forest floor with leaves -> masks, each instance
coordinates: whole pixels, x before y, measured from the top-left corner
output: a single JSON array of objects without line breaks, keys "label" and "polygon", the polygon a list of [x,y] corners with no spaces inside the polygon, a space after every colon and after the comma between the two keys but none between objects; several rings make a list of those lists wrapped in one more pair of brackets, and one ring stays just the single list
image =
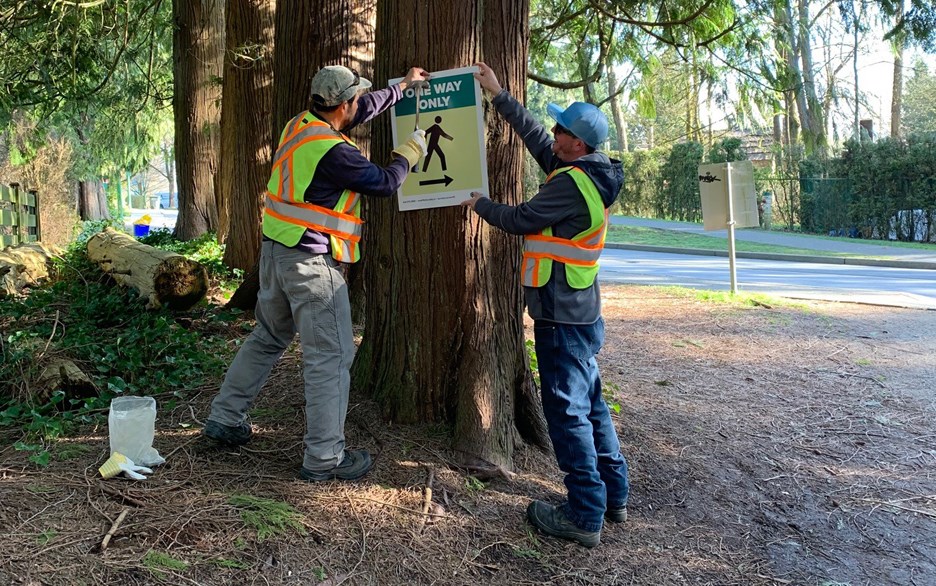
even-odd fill
[{"label": "forest floor with leaves", "polygon": [[802,585],[936,585],[936,312],[817,302],[740,304],[701,300],[690,293],[657,288],[604,287],[606,342],[598,360],[630,470],[632,489],[627,524],[606,526],[599,547],[589,550],[536,533],[523,518],[531,497],[560,502],[565,490],[551,455],[522,446],[515,455],[515,476],[483,481],[453,466],[445,427],[385,425],[375,405],[353,392],[346,428],[349,446],[372,449],[377,467],[361,482],[308,484],[297,480],[304,426],[300,360],[293,350],[279,363],[252,413],[254,441],[239,450],[215,449],[197,434],[218,382],[209,383],[191,400],[160,409],[155,445],[168,460],[146,481],[100,480],[96,472],[109,450],[106,425],[91,426],[55,445],[49,467],[38,468],[10,447],[17,437],[0,437],[0,582],[16,584],[479,584]]}]

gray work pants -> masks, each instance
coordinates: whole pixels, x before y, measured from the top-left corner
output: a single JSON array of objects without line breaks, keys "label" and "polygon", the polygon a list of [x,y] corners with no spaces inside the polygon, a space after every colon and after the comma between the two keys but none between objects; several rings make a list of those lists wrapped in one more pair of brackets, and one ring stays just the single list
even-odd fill
[{"label": "gray work pants", "polygon": [[256,310],[256,327],[241,347],[228,370],[218,396],[213,400],[209,420],[234,427],[246,421],[247,414],[273,367],[298,332],[302,348],[307,425],[303,466],[310,471],[328,470],[341,462],[344,448],[344,428],[350,383],[349,371],[355,352],[353,340],[348,289],[337,263],[330,255],[313,255],[270,241],[262,241],[260,264],[260,289]]}]

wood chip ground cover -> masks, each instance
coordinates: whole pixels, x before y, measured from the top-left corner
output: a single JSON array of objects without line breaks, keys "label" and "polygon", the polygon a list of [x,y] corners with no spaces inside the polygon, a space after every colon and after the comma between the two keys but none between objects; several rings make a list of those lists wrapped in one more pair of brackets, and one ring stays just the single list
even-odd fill
[{"label": "wood chip ground cover", "polygon": [[[754,306],[704,302],[666,290],[631,287],[604,288],[607,340],[599,358],[606,386],[619,410],[614,417],[631,468],[632,494],[627,525],[606,527],[599,547],[587,550],[536,534],[522,518],[530,497],[559,502],[564,489],[550,454],[522,448],[515,458],[515,477],[481,481],[449,465],[456,459],[447,449],[447,430],[433,426],[387,426],[373,404],[354,394],[347,424],[348,444],[377,452],[377,468],[361,483],[306,484],[296,480],[303,425],[300,361],[293,351],[278,365],[256,407],[254,442],[240,450],[215,450],[197,436],[198,423],[217,387],[214,381],[189,402],[159,413],[156,447],[169,459],[147,482],[100,481],[95,474],[107,451],[106,427],[87,428],[67,442],[82,449],[59,449],[48,468],[38,468],[11,447],[20,437],[4,436],[0,474],[0,582],[18,584],[550,584],[743,585],[936,584],[936,313],[857,305],[818,303]],[[262,517],[245,524],[244,494],[270,506],[245,507]],[[288,524],[273,519],[261,540],[264,509],[288,515]],[[101,552],[101,544],[124,509],[128,511]],[[424,501],[431,469],[432,502]]]}]

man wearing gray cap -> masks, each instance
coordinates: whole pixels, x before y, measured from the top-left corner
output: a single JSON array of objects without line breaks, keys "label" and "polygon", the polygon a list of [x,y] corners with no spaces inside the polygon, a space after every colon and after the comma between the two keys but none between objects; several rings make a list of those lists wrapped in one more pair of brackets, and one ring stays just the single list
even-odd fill
[{"label": "man wearing gray cap", "polygon": [[604,323],[601,315],[599,286],[596,277],[607,226],[607,209],[615,200],[623,183],[622,164],[595,150],[608,136],[608,123],[603,113],[593,105],[576,101],[565,109],[550,103],[546,111],[555,121],[551,136],[516,99],[503,90],[491,69],[481,62],[475,76],[484,90],[493,95],[492,103],[519,136],[548,177],[532,200],[513,206],[496,203],[476,192],[465,202],[488,223],[507,232],[524,236],[522,275],[527,309],[534,322],[534,335],[544,412],[558,465],[566,475],[567,500],[558,506],[534,499],[527,509],[528,520],[542,532],[592,547],[599,543],[603,521],[625,522],[629,489],[627,468],[602,390],[596,358],[604,339]]},{"label": "man wearing gray cap", "polygon": [[257,325],[236,355],[215,398],[202,434],[229,447],[247,444],[252,432],[246,416],[271,370],[298,332],[302,348],[307,430],[304,437],[304,460],[298,476],[306,481],[358,480],[374,465],[367,450],[345,450],[344,429],[354,348],[348,290],[338,263],[352,263],[360,260],[361,196],[392,197],[426,149],[424,132],[418,130],[392,151],[393,161],[383,168],[366,159],[345,132],[379,115],[401,99],[403,90],[429,78],[425,69],[411,68],[401,83],[378,91],[363,93],[372,83],[344,66],[327,66],[316,73],[311,82],[310,109],[295,116],[284,128],[274,158],[263,211],[263,236],[260,261],[260,290],[255,312]]}]

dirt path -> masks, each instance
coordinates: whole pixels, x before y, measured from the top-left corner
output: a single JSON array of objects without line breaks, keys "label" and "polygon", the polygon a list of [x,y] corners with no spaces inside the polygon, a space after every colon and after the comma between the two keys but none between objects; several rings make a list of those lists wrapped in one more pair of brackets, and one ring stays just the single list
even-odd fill
[{"label": "dirt path", "polygon": [[[349,443],[379,451],[377,468],[363,483],[310,485],[294,480],[301,449],[302,418],[299,362],[291,355],[277,368],[252,417],[257,437],[248,449],[230,452],[211,449],[189,425],[205,411],[214,389],[210,386],[192,402],[160,413],[157,446],[170,459],[148,482],[109,481],[106,493],[94,475],[107,450],[106,428],[90,428],[56,447],[51,467],[38,470],[10,447],[0,450],[0,582],[19,584],[476,584],[808,585],[936,585],[936,313],[818,302],[792,307],[748,307],[704,302],[653,288],[610,287],[605,290],[606,346],[599,357],[606,386],[620,412],[614,417],[630,464],[633,489],[628,524],[605,529],[600,546],[590,551],[536,534],[522,519],[530,497],[561,500],[562,480],[550,456],[527,448],[516,455],[516,478],[482,483],[447,466],[446,429],[430,427],[387,427],[372,404],[357,398],[348,417]],[[260,525],[275,532],[265,539],[250,522],[252,509],[235,495],[250,495],[293,507],[296,516],[263,512]],[[129,511],[104,552],[99,551],[103,537],[124,508]],[[430,516],[422,516],[428,470],[434,475]],[[4,437],[4,447],[20,438]]]}]

